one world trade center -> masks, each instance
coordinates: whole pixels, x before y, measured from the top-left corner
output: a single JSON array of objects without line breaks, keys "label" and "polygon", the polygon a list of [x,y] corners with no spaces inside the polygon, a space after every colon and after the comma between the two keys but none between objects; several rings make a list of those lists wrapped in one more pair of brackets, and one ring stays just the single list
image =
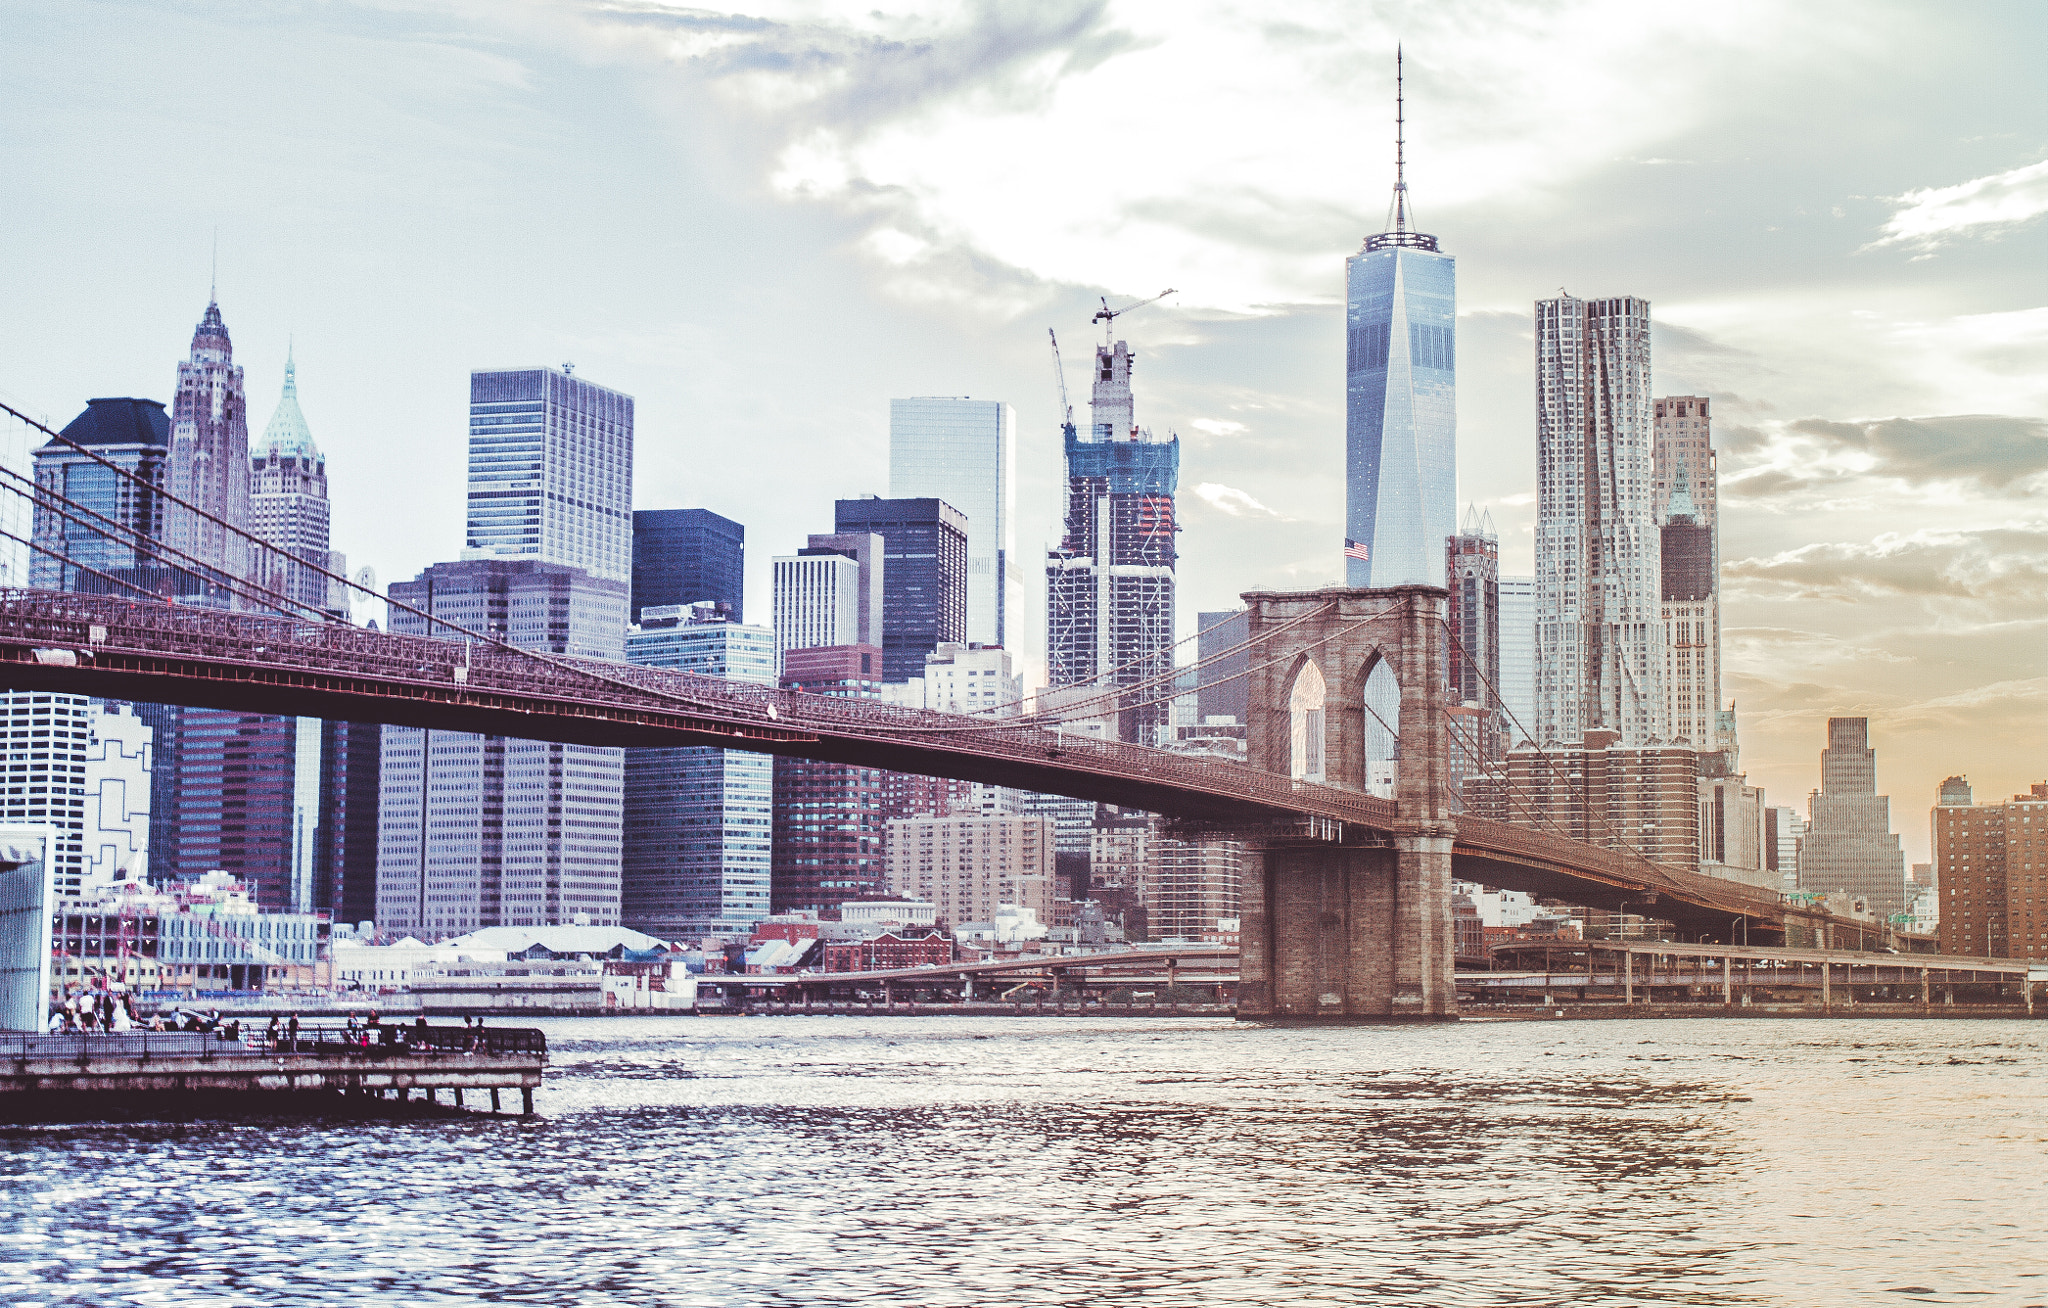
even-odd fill
[{"label": "one world trade center", "polygon": [[1397,51],[1397,167],[1388,229],[1366,238],[1361,251],[1347,260],[1347,457],[1346,580],[1351,587],[1382,587],[1410,583],[1444,585],[1446,540],[1456,533],[1455,259],[1439,250],[1437,237],[1412,230],[1405,179],[1405,119],[1400,56]]}]

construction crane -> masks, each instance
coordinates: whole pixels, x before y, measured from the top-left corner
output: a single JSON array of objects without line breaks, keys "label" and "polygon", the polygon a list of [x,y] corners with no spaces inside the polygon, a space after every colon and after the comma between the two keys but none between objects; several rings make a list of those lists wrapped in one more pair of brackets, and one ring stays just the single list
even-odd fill
[{"label": "construction crane", "polygon": [[1177,292],[1174,288],[1169,288],[1156,296],[1115,309],[1110,308],[1105,297],[1101,297],[1102,308],[1094,315],[1091,321],[1105,323],[1105,346],[1111,344],[1114,320],[1124,314],[1153,303]]},{"label": "construction crane", "polygon": [[1066,437],[1073,438],[1076,429],[1073,419],[1073,409],[1069,398],[1062,360],[1055,331],[1050,328],[1048,330],[1063,416],[1062,429]]}]

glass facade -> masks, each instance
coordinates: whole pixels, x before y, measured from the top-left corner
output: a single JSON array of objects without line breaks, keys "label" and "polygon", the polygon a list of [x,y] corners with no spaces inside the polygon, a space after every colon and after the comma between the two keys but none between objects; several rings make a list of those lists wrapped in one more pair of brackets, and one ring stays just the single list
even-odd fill
[{"label": "glass facade", "polygon": [[[761,753],[695,748],[626,750],[621,906],[624,925],[667,939],[740,928],[770,913],[773,759]],[[644,627],[626,636],[627,661],[766,685],[776,682],[775,636],[770,628],[715,621]]]},{"label": "glass facade", "polygon": [[1444,583],[1444,541],[1456,532],[1455,260],[1433,247],[1380,243],[1376,237],[1347,261],[1347,584],[1362,587]]},{"label": "glass facade", "polygon": [[967,519],[944,500],[929,497],[909,499],[867,498],[835,501],[836,533],[872,533],[883,537],[883,620],[884,680],[897,684],[922,675],[926,656],[942,643],[964,641],[967,603]]},{"label": "glass facade", "polygon": [[632,516],[632,589],[631,616],[635,621],[643,608],[685,606],[705,601],[728,606],[731,622],[744,622],[744,525],[704,509],[636,510]]},{"label": "glass facade", "polygon": [[890,449],[890,495],[897,498],[937,497],[966,514],[968,567],[965,640],[975,643],[1013,647],[1023,630],[1012,626],[1023,605],[1023,578],[1015,547],[1015,416],[1008,403],[948,397],[923,397],[891,400]]},{"label": "glass facade", "polygon": [[578,567],[599,578],[628,582],[632,573],[633,398],[552,368],[473,372],[471,388],[467,534],[464,558],[518,557]]}]

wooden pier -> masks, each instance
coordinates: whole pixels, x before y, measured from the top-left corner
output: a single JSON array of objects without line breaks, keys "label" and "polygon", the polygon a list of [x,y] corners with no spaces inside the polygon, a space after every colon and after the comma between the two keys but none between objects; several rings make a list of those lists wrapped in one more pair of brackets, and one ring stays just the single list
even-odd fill
[{"label": "wooden pier", "polygon": [[502,1106],[505,1092],[517,1090],[522,1114],[530,1115],[547,1060],[544,1034],[536,1029],[444,1027],[377,1027],[353,1034],[339,1028],[301,1029],[298,1040],[280,1039],[273,1045],[254,1028],[235,1041],[214,1032],[135,1032],[52,1035],[0,1035],[0,1120],[24,1121],[164,1115],[178,1117],[226,1116],[255,1111],[315,1114],[418,1103],[460,1109]]}]

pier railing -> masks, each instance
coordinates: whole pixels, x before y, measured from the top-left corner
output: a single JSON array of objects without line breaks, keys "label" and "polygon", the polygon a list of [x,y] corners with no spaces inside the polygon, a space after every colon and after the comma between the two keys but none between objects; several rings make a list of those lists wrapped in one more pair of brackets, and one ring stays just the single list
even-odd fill
[{"label": "pier railing", "polygon": [[112,1059],[198,1058],[203,1060],[262,1055],[382,1058],[400,1056],[454,1056],[473,1054],[546,1056],[545,1033],[533,1028],[437,1026],[417,1027],[398,1025],[358,1028],[352,1033],[344,1026],[302,1024],[295,1040],[282,1029],[273,1043],[262,1026],[243,1025],[238,1040],[230,1040],[217,1031],[146,1031],[52,1034],[0,1033],[0,1061],[86,1061]]}]

